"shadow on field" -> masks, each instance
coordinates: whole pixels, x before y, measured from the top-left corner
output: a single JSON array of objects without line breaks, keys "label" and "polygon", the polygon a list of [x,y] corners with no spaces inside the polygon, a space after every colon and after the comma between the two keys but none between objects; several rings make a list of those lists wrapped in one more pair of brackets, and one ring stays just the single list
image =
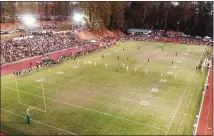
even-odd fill
[{"label": "shadow on field", "polygon": [[[7,135],[20,135],[24,136],[25,134],[14,128],[10,127],[8,127],[8,126],[3,124],[3,123],[2,121],[1,126],[1,132]],[[23,124],[25,122],[4,122],[5,123],[19,123]]]}]

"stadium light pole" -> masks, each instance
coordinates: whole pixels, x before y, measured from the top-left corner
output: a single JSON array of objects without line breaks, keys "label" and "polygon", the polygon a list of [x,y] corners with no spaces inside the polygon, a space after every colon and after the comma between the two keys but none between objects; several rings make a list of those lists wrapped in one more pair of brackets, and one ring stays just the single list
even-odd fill
[{"label": "stadium light pole", "polygon": [[24,26],[25,25],[31,29],[31,36],[32,34],[32,27],[33,25],[36,21],[35,17],[32,15],[24,15],[21,17],[23,24],[24,22]]},{"label": "stadium light pole", "polygon": [[180,22],[179,20],[177,23],[177,30],[178,32]]}]

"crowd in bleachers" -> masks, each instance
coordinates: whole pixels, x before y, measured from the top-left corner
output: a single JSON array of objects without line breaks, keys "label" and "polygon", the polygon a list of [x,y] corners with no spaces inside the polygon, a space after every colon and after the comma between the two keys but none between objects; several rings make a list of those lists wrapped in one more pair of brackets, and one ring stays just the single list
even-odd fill
[{"label": "crowd in bleachers", "polygon": [[[51,52],[59,51],[63,49],[67,49],[73,47],[78,47],[78,52],[82,55],[97,50],[99,47],[87,40],[83,40],[78,37],[74,32],[70,31],[65,31],[67,32],[59,33],[52,33],[52,32],[44,34],[35,35],[34,37],[25,39],[17,40],[12,40],[4,42],[1,43],[1,53],[4,58],[5,62],[5,63],[19,60],[31,57],[42,55],[44,55]],[[160,41],[164,39],[164,41],[168,41],[170,39],[171,42],[175,41],[179,43],[189,44],[208,45],[212,45],[212,42],[205,41],[203,38],[190,37],[174,36],[166,37],[159,34],[153,34],[155,33],[147,35],[140,34],[136,35],[129,34],[131,35],[124,35],[126,34],[121,35],[120,39],[123,40],[127,40],[134,39],[132,40],[151,41]],[[114,39],[119,37],[112,36],[108,36],[106,37],[101,37],[95,40],[98,42],[102,42],[105,43],[110,44],[111,39]]]},{"label": "crowd in bleachers", "polygon": [[206,40],[202,39],[202,38],[188,37],[181,37],[180,40],[181,38],[180,43],[186,44],[190,44],[203,45],[213,45],[213,42]]},{"label": "crowd in bleachers", "polygon": [[165,36],[163,37],[162,35],[152,34],[147,35],[141,34],[136,34],[138,35],[134,34],[136,35],[128,34],[130,35],[122,35],[121,38],[123,40],[128,40],[132,39],[132,40],[149,41],[166,41],[175,42],[183,44],[189,44],[206,45],[212,45],[213,43],[213,42],[202,38],[192,37],[176,36],[167,36],[169,37]]},{"label": "crowd in bleachers", "polygon": [[[40,35],[36,35],[32,38],[30,38],[18,40],[12,41],[14,40],[4,42],[1,44],[1,48],[2,54],[6,62],[11,62],[31,57],[36,56],[43,55],[47,53],[58,51],[63,49],[67,49],[73,47],[79,47],[79,52],[93,51],[97,49],[96,48],[90,41],[80,39],[79,37],[72,32],[68,32],[64,33],[54,33],[56,34],[51,33]],[[104,41],[104,42],[108,41],[112,38],[115,38],[113,37],[106,37],[98,39],[98,41]]]}]

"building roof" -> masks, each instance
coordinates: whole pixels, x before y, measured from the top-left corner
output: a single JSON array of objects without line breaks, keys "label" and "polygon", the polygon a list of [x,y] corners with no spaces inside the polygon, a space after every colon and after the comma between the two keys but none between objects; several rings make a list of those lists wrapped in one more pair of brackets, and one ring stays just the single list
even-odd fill
[{"label": "building roof", "polygon": [[135,33],[147,33],[151,32],[151,30],[143,29],[128,29],[127,32],[130,33],[134,32]]}]

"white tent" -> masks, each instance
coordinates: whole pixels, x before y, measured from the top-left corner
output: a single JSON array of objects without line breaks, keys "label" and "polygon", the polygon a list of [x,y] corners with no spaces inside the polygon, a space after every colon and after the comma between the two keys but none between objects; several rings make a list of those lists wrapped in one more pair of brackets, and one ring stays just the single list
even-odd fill
[{"label": "white tent", "polygon": [[96,43],[98,41],[94,40],[91,40],[91,43]]},{"label": "white tent", "polygon": [[211,37],[207,36],[205,36],[204,39],[211,39]]}]

